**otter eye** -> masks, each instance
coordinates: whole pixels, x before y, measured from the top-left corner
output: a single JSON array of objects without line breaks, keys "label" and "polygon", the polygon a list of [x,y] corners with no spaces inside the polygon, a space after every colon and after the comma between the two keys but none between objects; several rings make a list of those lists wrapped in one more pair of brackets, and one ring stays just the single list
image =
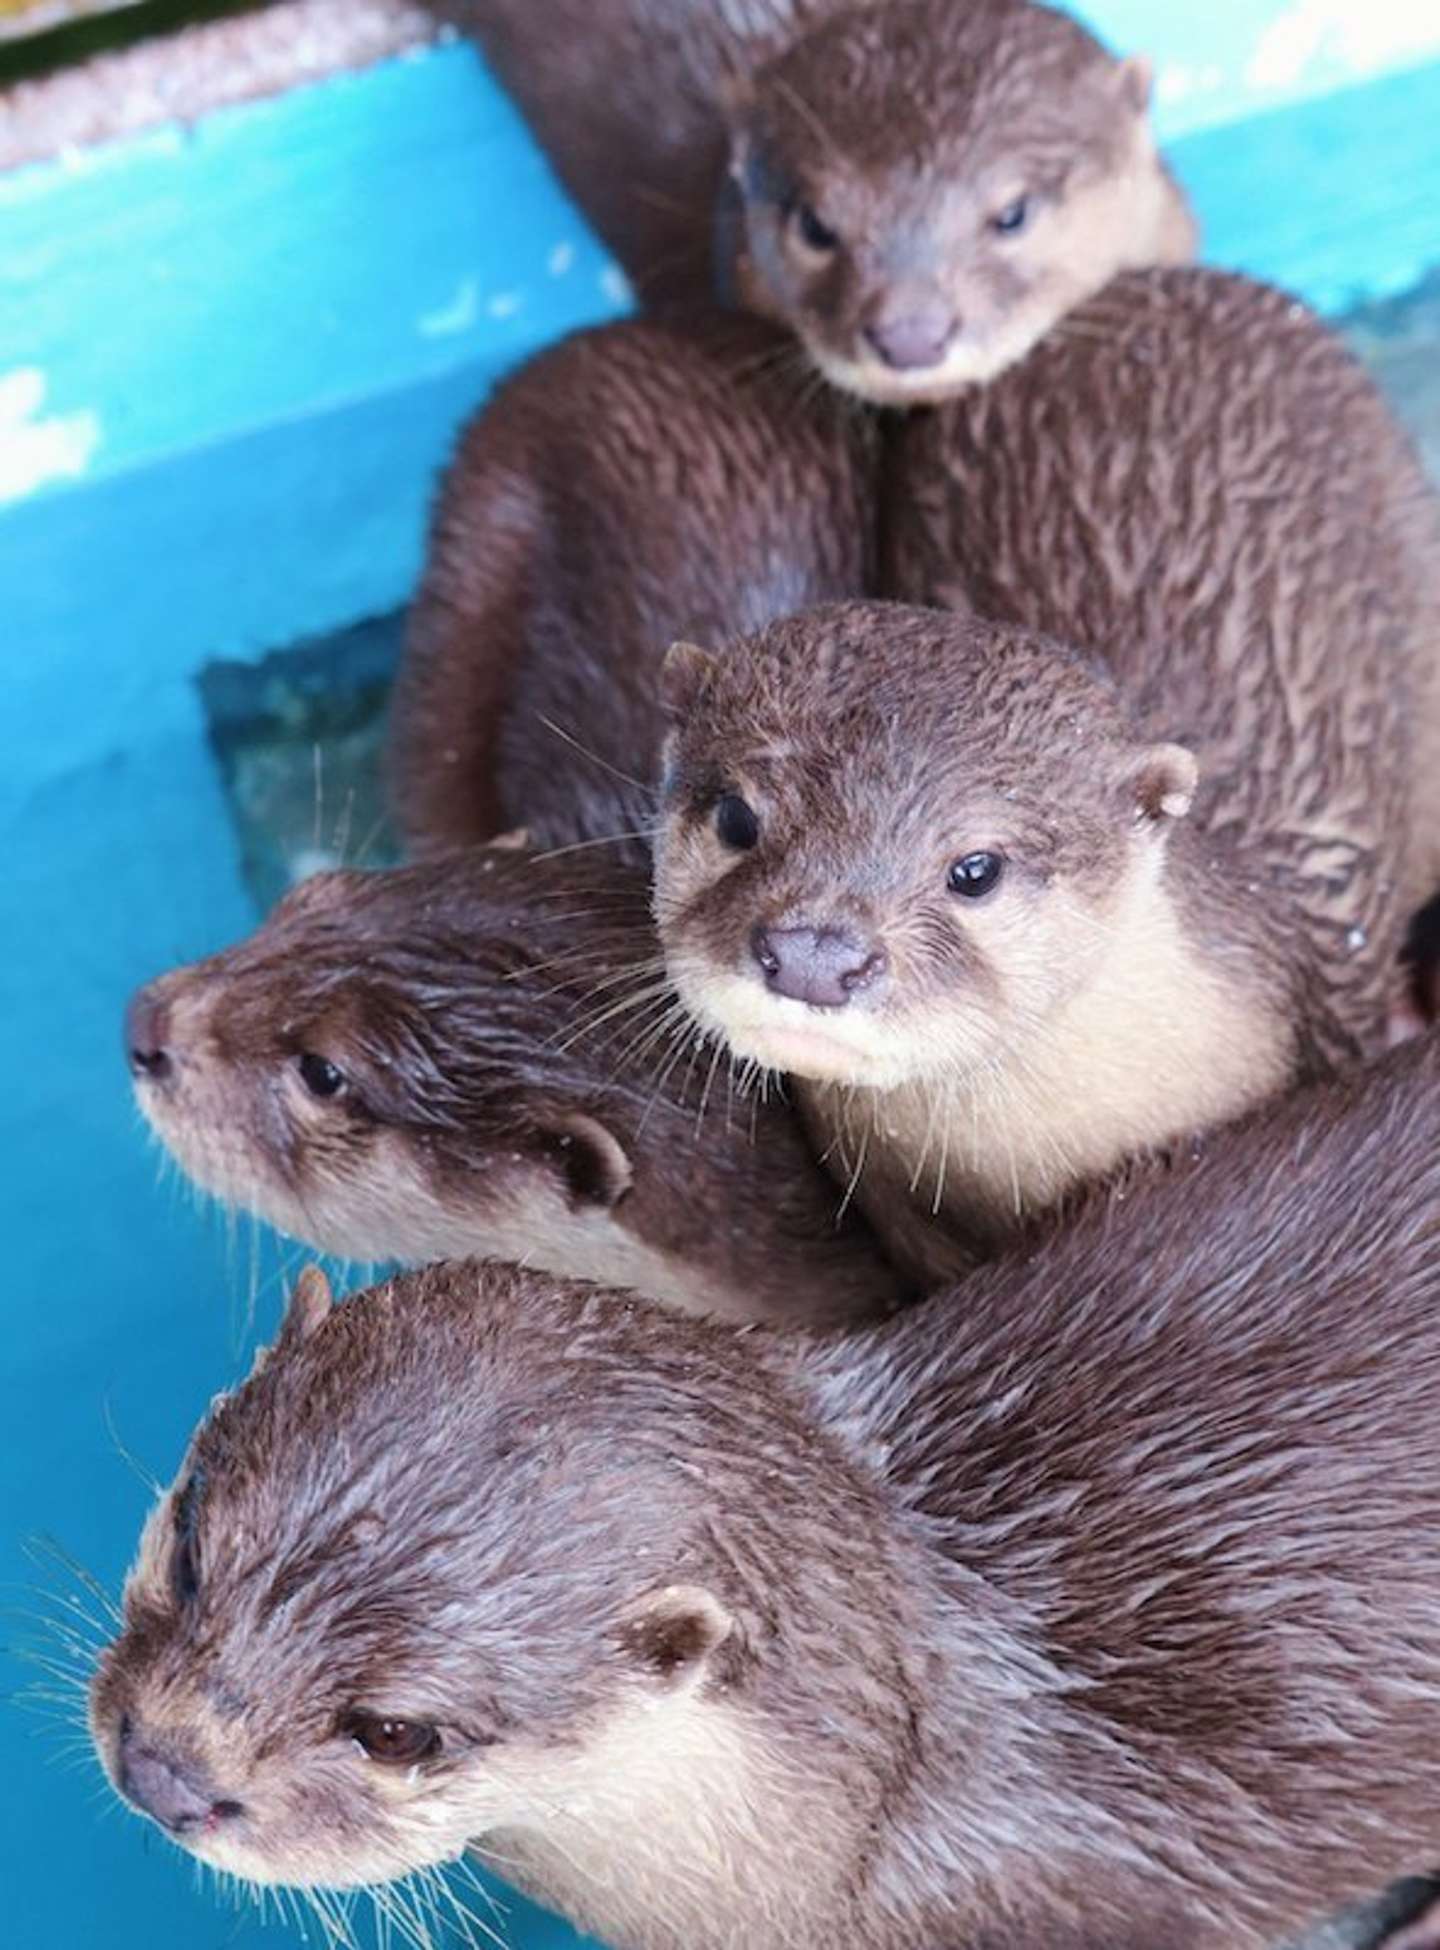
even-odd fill
[{"label": "otter eye", "polygon": [[369,1759],[396,1765],[411,1765],[435,1755],[442,1745],[439,1729],[431,1723],[415,1722],[362,1712],[351,1712],[341,1722],[341,1732],[359,1745]]},{"label": "otter eye", "polygon": [[756,845],[759,835],[759,823],[758,816],[744,798],[736,794],[725,794],[718,801],[715,808],[715,830],[722,844],[736,851],[750,850]]},{"label": "otter eye", "polygon": [[1004,859],[999,853],[988,851],[977,851],[964,856],[953,863],[948,871],[948,884],[951,891],[968,898],[975,898],[990,892],[999,881],[1003,873]]},{"label": "otter eye", "polygon": [[304,1052],[299,1056],[297,1066],[302,1080],[310,1094],[319,1099],[333,1098],[344,1089],[347,1082],[343,1072],[323,1057],[311,1052]]},{"label": "otter eye", "polygon": [[1030,216],[1030,200],[1028,195],[1021,195],[990,218],[990,228],[999,235],[1012,236],[1024,229]]},{"label": "otter eye", "polygon": [[840,241],[837,233],[822,221],[809,203],[801,202],[795,206],[795,222],[799,235],[807,247],[817,252],[828,253],[836,249]]}]

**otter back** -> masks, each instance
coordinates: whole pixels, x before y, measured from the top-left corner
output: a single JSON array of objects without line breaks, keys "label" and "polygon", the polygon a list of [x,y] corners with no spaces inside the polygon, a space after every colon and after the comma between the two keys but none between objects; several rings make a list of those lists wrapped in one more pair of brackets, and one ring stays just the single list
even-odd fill
[{"label": "otter back", "polygon": [[658,663],[678,635],[727,636],[828,596],[858,593],[874,575],[871,429],[804,381],[783,338],[755,320],[717,318],[684,326],[635,321],[573,337],[507,383],[465,433],[441,495],[392,711],[392,791],[406,837],[416,849],[464,844],[522,825],[539,844],[613,838],[644,863],[663,719],[658,700]]}]

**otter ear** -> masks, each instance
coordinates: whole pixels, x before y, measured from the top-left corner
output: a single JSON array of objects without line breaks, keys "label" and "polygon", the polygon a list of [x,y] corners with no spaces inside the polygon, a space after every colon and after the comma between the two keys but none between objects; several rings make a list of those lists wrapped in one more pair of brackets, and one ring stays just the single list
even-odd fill
[{"label": "otter ear", "polygon": [[1192,753],[1182,746],[1167,743],[1152,746],[1142,751],[1130,770],[1129,785],[1137,820],[1154,824],[1183,817],[1189,812],[1198,781],[1198,764]]},{"label": "otter ear", "polygon": [[689,642],[680,641],[673,644],[664,657],[661,672],[661,701],[672,721],[682,722],[694,707],[717,667],[717,659],[713,654]]},{"label": "otter ear", "polygon": [[583,1112],[560,1115],[547,1128],[546,1137],[559,1159],[573,1205],[612,1209],[633,1185],[633,1167],[628,1153],[605,1124]]},{"label": "otter ear", "polygon": [[701,1682],[714,1653],[731,1635],[735,1622],[731,1613],[704,1586],[676,1585],[655,1590],[633,1606],[620,1628],[620,1645],[645,1678],[667,1690],[689,1690]]},{"label": "otter ear", "polygon": [[279,1340],[288,1343],[303,1342],[309,1338],[328,1316],[334,1305],[334,1296],[328,1277],[318,1265],[311,1264],[301,1271],[289,1295]]},{"label": "otter ear", "polygon": [[1137,54],[1122,60],[1115,72],[1115,85],[1120,99],[1125,106],[1138,116],[1146,114],[1150,106],[1153,94],[1154,72],[1153,62],[1148,56]]}]

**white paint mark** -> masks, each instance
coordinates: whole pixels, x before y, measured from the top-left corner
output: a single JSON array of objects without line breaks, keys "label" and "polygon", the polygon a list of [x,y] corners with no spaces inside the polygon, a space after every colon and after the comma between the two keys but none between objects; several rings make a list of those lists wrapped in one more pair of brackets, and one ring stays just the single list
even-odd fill
[{"label": "white paint mark", "polygon": [[1352,926],[1347,932],[1345,938],[1347,946],[1353,951],[1359,951],[1367,945],[1368,937],[1366,929],[1361,925]]},{"label": "white paint mark", "polygon": [[523,297],[521,292],[514,290],[494,294],[487,302],[486,311],[491,318],[502,320],[513,316],[521,309]]},{"label": "white paint mark", "polygon": [[427,337],[441,337],[454,335],[470,329],[478,318],[479,288],[477,278],[466,277],[450,301],[437,309],[421,315],[417,322],[420,333]]},{"label": "white paint mark", "polygon": [[1403,63],[1440,46],[1440,18],[1430,6],[1415,4],[1415,0],[1369,0],[1358,8],[1352,0],[1297,0],[1271,21],[1258,38],[1245,70],[1245,83],[1259,90],[1288,90],[1340,76],[1354,80]]},{"label": "white paint mark", "polygon": [[552,248],[547,259],[547,268],[551,276],[558,277],[565,275],[573,266],[576,254],[574,245],[568,242],[561,242]]},{"label": "white paint mark", "polygon": [[51,481],[83,476],[102,438],[99,417],[91,411],[47,418],[41,416],[47,390],[46,375],[38,368],[22,367],[0,374],[0,502],[20,500]]},{"label": "white paint mark", "polygon": [[600,287],[606,298],[617,304],[632,304],[634,300],[633,289],[628,279],[618,265],[612,263],[605,266],[599,277]]},{"label": "white paint mark", "polygon": [[1190,66],[1180,63],[1169,63],[1161,67],[1156,80],[1156,97],[1162,104],[1170,105],[1217,92],[1225,85],[1224,69],[1214,64]]}]

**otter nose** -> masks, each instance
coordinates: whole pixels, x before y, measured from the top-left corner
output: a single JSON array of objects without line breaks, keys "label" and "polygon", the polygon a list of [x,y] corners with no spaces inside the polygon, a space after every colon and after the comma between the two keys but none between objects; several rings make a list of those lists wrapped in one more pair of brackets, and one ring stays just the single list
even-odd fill
[{"label": "otter nose", "polygon": [[124,1037],[127,1059],[133,1074],[162,1082],[172,1070],[173,1058],[166,1044],[168,1025],[168,1010],[149,988],[141,988],[132,995],[125,1010]]},{"label": "otter nose", "polygon": [[865,337],[884,362],[895,370],[919,370],[939,364],[956,333],[957,319],[943,306],[936,303],[890,317],[883,316],[866,327]]},{"label": "otter nose", "polygon": [[835,1008],[845,1006],[854,994],[868,987],[883,971],[887,961],[883,951],[869,946],[845,930],[828,927],[767,928],[757,925],[751,936],[751,952],[763,972],[768,987],[777,994],[821,1007]]},{"label": "otter nose", "polygon": [[241,1803],[214,1797],[196,1768],[138,1737],[128,1722],[122,1727],[117,1772],[119,1789],[124,1798],[174,1836],[186,1836],[201,1831],[209,1832],[242,1812]]}]

